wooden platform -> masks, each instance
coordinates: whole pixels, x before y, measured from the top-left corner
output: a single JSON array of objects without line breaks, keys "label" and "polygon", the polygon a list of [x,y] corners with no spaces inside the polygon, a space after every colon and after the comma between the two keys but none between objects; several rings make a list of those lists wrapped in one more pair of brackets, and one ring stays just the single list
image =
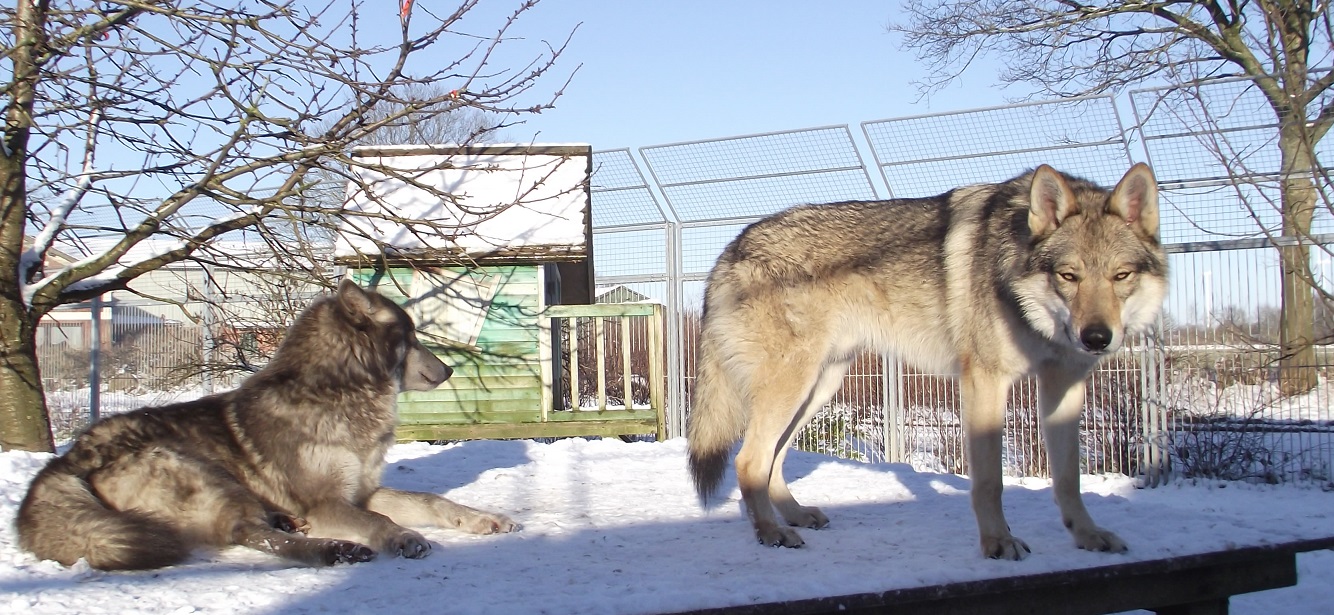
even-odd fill
[{"label": "wooden platform", "polygon": [[824,598],[689,611],[690,615],[868,615],[872,614],[925,615],[1029,614],[1040,615],[1091,615],[1145,609],[1164,615],[1226,615],[1230,596],[1296,585],[1297,581],[1296,554],[1303,552],[1334,548],[1334,536],[1324,538],[1083,569]]}]

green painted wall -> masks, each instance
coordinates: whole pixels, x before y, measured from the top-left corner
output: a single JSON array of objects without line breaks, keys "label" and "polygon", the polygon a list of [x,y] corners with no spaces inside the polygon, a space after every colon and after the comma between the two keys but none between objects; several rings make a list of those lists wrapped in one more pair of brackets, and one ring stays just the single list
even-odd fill
[{"label": "green painted wall", "polygon": [[[538,314],[541,286],[537,266],[489,266],[474,268],[472,272],[494,277],[497,286],[473,348],[449,347],[423,334],[422,341],[455,370],[452,378],[434,391],[405,393],[400,396],[399,411],[402,425],[462,425],[478,423],[505,423],[539,421],[541,416],[541,389]],[[388,271],[356,270],[352,275],[355,282],[375,288],[386,296],[401,303],[408,300],[403,291],[412,288],[413,269],[396,268]],[[470,274],[462,268],[444,268],[442,273],[459,276]]]}]

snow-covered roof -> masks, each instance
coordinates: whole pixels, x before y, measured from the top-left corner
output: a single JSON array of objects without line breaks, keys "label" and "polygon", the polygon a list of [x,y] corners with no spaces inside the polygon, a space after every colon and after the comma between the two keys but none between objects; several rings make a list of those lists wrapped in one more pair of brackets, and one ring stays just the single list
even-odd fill
[{"label": "snow-covered roof", "polygon": [[352,151],[360,181],[350,182],[345,215],[335,246],[335,257],[344,260],[384,253],[394,258],[493,257],[563,260],[587,258],[590,243],[589,188],[591,145],[563,145],[490,144],[469,146],[398,146],[358,148]]}]

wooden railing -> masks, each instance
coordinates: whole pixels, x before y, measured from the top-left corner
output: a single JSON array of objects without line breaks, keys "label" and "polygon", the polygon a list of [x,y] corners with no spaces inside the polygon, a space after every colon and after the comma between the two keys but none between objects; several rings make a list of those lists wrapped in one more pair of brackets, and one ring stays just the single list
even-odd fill
[{"label": "wooden railing", "polygon": [[[552,305],[543,313],[542,352],[543,385],[542,418],[543,423],[571,423],[569,432],[584,430],[580,435],[621,435],[637,433],[655,433],[660,440],[665,438],[665,366],[663,306],[655,304]],[[609,403],[609,392],[620,391],[620,404]]]}]

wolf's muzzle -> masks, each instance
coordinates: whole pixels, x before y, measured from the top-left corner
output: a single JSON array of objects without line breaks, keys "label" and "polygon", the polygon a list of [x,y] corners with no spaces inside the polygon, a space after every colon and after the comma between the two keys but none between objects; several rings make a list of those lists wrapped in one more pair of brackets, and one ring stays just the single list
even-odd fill
[{"label": "wolf's muzzle", "polygon": [[1106,350],[1112,342],[1113,338],[1113,333],[1109,327],[1104,324],[1095,324],[1085,327],[1080,334],[1080,341],[1088,351],[1095,353],[1100,353]]}]

